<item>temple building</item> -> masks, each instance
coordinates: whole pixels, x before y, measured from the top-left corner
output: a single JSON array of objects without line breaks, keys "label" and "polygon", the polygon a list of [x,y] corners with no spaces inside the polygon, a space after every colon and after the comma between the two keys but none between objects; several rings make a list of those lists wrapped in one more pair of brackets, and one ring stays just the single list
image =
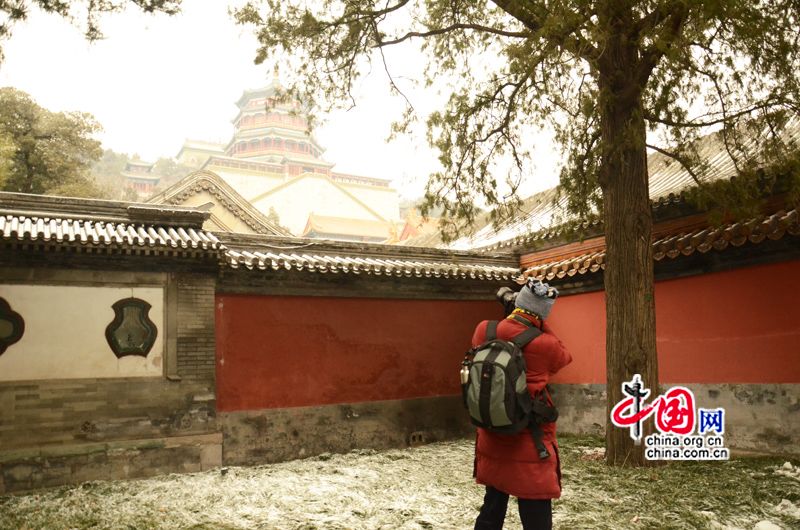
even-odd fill
[{"label": "temple building", "polygon": [[153,192],[160,181],[160,177],[152,173],[153,164],[139,160],[131,160],[126,163],[126,167],[121,174],[123,178],[126,187],[133,190],[140,199],[150,196]]},{"label": "temple building", "polygon": [[[401,230],[398,194],[385,179],[352,175],[333,171],[333,164],[322,158],[323,149],[309,132],[309,127],[298,102],[279,100],[281,87],[277,77],[265,88],[245,91],[237,102],[238,112],[233,121],[234,133],[229,143],[223,146],[205,142],[187,141],[177,156],[178,162],[199,169],[154,197],[147,202],[191,206],[207,206],[212,213],[207,225],[210,230],[239,231],[249,223],[254,224],[253,214],[262,217],[255,224],[263,223],[265,217],[292,235],[332,239],[371,242],[385,241]],[[235,228],[233,222],[226,224],[223,219],[233,217],[240,221]],[[244,218],[242,210],[250,210]]]},{"label": "temple building", "polygon": [[198,168],[205,164],[211,156],[224,155],[225,151],[225,145],[211,142],[192,140],[187,139],[177,155],[176,160],[179,165],[196,168]]}]

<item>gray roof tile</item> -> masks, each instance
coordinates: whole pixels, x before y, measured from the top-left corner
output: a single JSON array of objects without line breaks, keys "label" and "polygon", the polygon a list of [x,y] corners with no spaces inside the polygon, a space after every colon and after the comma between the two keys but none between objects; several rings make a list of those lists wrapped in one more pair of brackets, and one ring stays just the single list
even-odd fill
[{"label": "gray roof tile", "polygon": [[196,250],[215,252],[224,248],[214,234],[201,229],[165,226],[157,226],[108,221],[99,221],[84,219],[68,219],[7,214],[0,216],[0,234],[5,241],[36,241],[58,243],[77,243],[83,246],[143,247],[171,249]]}]

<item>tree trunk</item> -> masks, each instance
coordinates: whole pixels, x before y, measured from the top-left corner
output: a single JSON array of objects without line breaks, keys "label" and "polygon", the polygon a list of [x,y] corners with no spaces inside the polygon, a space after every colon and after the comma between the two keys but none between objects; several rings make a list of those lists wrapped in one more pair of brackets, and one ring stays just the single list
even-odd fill
[{"label": "tree trunk", "polygon": [[[654,283],[652,249],[652,215],[649,198],[645,140],[646,129],[642,113],[642,90],[636,77],[637,55],[635,48],[622,37],[616,39],[612,37],[607,44],[599,77],[601,130],[603,151],[599,178],[603,197],[604,210],[603,214],[606,245],[606,266],[604,277],[606,304],[607,406],[606,453],[607,463],[614,465],[645,465],[643,445],[635,446],[628,429],[615,427],[610,421],[610,411],[615,404],[624,398],[621,385],[640,373],[645,388],[651,389],[650,399],[658,393],[658,378],[655,327]],[[651,420],[642,424],[643,439],[654,428]]]},{"label": "tree trunk", "polygon": [[27,148],[24,152],[24,168],[23,168],[26,177],[25,181],[24,186],[20,191],[24,193],[32,194],[35,193],[34,184],[34,179],[35,177],[34,170],[31,165],[30,158],[30,152]]}]

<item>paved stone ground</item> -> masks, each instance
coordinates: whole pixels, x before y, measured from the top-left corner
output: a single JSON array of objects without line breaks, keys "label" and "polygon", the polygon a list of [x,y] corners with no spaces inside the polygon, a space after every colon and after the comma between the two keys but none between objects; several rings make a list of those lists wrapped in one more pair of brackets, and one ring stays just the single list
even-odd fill
[{"label": "paved stone ground", "polygon": [[[471,479],[473,441],[465,440],[402,450],[381,451],[357,451],[342,455],[326,454],[304,460],[254,467],[235,467],[194,474],[174,475],[134,481],[93,482],[24,495],[0,497],[0,529],[50,530],[67,529],[195,529],[469,529],[482,499],[482,491]],[[673,528],[759,529],[766,530],[800,528],[800,460],[768,458],[735,459],[728,462],[679,463],[644,469],[608,468],[603,461],[599,439],[561,438],[564,478],[564,496],[554,504],[555,527],[560,529]],[[506,528],[521,527],[511,504]]]}]

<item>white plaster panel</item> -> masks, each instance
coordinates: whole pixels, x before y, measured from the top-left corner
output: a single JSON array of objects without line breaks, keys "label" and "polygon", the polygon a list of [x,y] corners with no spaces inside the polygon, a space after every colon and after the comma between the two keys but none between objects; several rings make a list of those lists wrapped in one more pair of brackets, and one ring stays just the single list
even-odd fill
[{"label": "white plaster panel", "polygon": [[399,220],[399,197],[395,189],[389,188],[381,188],[377,187],[373,188],[362,186],[343,184],[344,188],[354,195],[387,220]]},{"label": "white plaster panel", "polygon": [[199,207],[212,202],[214,205],[211,210],[212,218],[204,223],[203,228],[207,230],[222,230],[240,233],[256,233],[247,224],[236,216],[224,206],[220,204],[220,200],[215,196],[206,191],[202,191],[189,197],[180,204],[183,206]]},{"label": "white plaster panel", "polygon": [[[50,379],[121,377],[150,377],[163,375],[164,339],[165,330],[164,289],[160,287],[112,287],[33,285],[0,285],[0,294],[25,321],[24,336],[0,355],[0,381]],[[148,316],[158,329],[157,338],[147,357],[127,356],[118,360],[105,339],[105,329],[114,319],[113,303],[130,296],[147,301],[151,306]]]},{"label": "white plaster panel", "polygon": [[274,176],[267,174],[256,174],[243,171],[240,172],[231,168],[212,167],[214,168],[208,168],[218,175],[241,195],[248,199],[254,196],[268,191],[283,183],[284,179],[279,176]]},{"label": "white plaster panel", "polygon": [[325,177],[308,175],[297,179],[287,186],[268,195],[253,203],[261,212],[269,212],[271,206],[279,215],[280,223],[296,235],[302,234],[310,213],[326,216],[368,220],[378,220],[378,218],[341,189],[333,184]]}]

